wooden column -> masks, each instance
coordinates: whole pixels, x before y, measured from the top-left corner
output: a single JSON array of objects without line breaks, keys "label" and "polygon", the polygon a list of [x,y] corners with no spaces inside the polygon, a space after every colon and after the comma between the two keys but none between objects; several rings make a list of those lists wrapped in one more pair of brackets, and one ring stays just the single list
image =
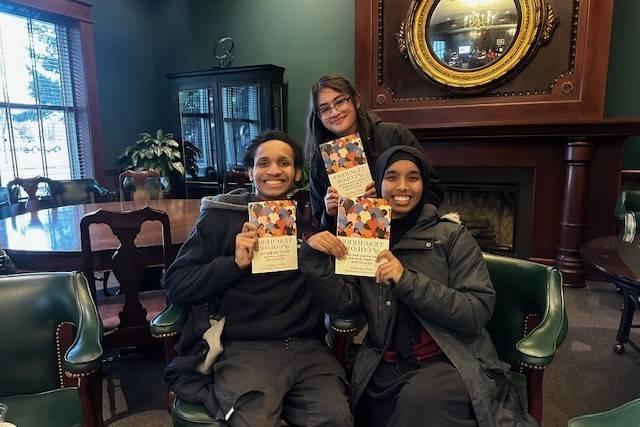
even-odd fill
[{"label": "wooden column", "polygon": [[585,269],[579,250],[584,241],[584,237],[587,224],[587,202],[589,178],[589,171],[594,152],[593,143],[586,138],[582,138],[569,141],[566,145],[565,152],[566,172],[560,226],[560,233],[556,256],[557,265],[562,273],[565,286],[585,287]]}]

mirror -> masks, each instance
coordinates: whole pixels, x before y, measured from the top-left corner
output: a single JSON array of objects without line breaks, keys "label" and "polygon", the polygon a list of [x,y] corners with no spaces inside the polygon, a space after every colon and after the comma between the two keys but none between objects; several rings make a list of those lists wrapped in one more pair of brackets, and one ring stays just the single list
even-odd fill
[{"label": "mirror", "polygon": [[541,45],[548,42],[559,20],[547,0],[413,0],[406,17],[396,35],[400,54],[411,61],[414,68],[421,77],[449,89],[470,92],[487,90],[504,82],[515,75],[534,54]]},{"label": "mirror", "polygon": [[433,54],[436,58],[446,66],[461,70],[482,68],[493,63],[503,56],[510,47],[518,29],[519,13],[515,0],[451,0],[438,2],[433,11],[428,22],[427,40]]}]

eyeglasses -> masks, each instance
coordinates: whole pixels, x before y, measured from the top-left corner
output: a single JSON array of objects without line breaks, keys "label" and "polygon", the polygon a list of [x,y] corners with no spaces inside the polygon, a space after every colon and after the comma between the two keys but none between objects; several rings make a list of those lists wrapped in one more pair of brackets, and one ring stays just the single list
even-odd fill
[{"label": "eyeglasses", "polygon": [[341,112],[345,110],[349,104],[351,97],[346,95],[345,97],[341,98],[335,100],[333,104],[328,104],[321,106],[323,107],[318,108],[317,113],[319,117],[324,119],[329,117],[333,109]]}]

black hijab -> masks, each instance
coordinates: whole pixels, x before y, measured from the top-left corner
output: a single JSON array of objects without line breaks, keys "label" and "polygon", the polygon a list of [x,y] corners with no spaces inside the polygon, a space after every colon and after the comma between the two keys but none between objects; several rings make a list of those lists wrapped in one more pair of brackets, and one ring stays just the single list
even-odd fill
[{"label": "black hijab", "polygon": [[379,157],[376,163],[375,168],[376,174],[375,179],[376,191],[379,196],[383,196],[381,189],[384,175],[387,169],[394,163],[401,160],[408,160],[414,163],[418,168],[421,174],[423,183],[423,191],[419,202],[414,209],[404,216],[391,221],[391,235],[390,244],[392,248],[416,222],[422,211],[424,204],[429,202],[426,198],[429,181],[429,177],[433,172],[432,168],[422,151],[411,146],[397,145],[385,150]]}]

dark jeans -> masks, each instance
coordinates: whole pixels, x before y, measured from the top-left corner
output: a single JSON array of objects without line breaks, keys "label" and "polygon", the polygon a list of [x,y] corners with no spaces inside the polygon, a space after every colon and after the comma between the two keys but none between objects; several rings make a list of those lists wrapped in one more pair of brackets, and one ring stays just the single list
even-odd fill
[{"label": "dark jeans", "polygon": [[456,369],[444,354],[424,361],[418,369],[401,367],[394,364],[381,363],[375,372],[359,405],[359,425],[371,427],[476,427],[477,423],[470,399],[465,384]]},{"label": "dark jeans", "polygon": [[220,359],[214,366],[214,380],[215,393],[220,406],[219,417],[225,419],[230,426],[265,427],[279,426],[281,417],[292,425],[309,427],[316,426],[348,427],[353,425],[353,418],[349,409],[344,372],[327,347],[318,340],[302,339],[272,341],[237,341],[226,343]]}]

